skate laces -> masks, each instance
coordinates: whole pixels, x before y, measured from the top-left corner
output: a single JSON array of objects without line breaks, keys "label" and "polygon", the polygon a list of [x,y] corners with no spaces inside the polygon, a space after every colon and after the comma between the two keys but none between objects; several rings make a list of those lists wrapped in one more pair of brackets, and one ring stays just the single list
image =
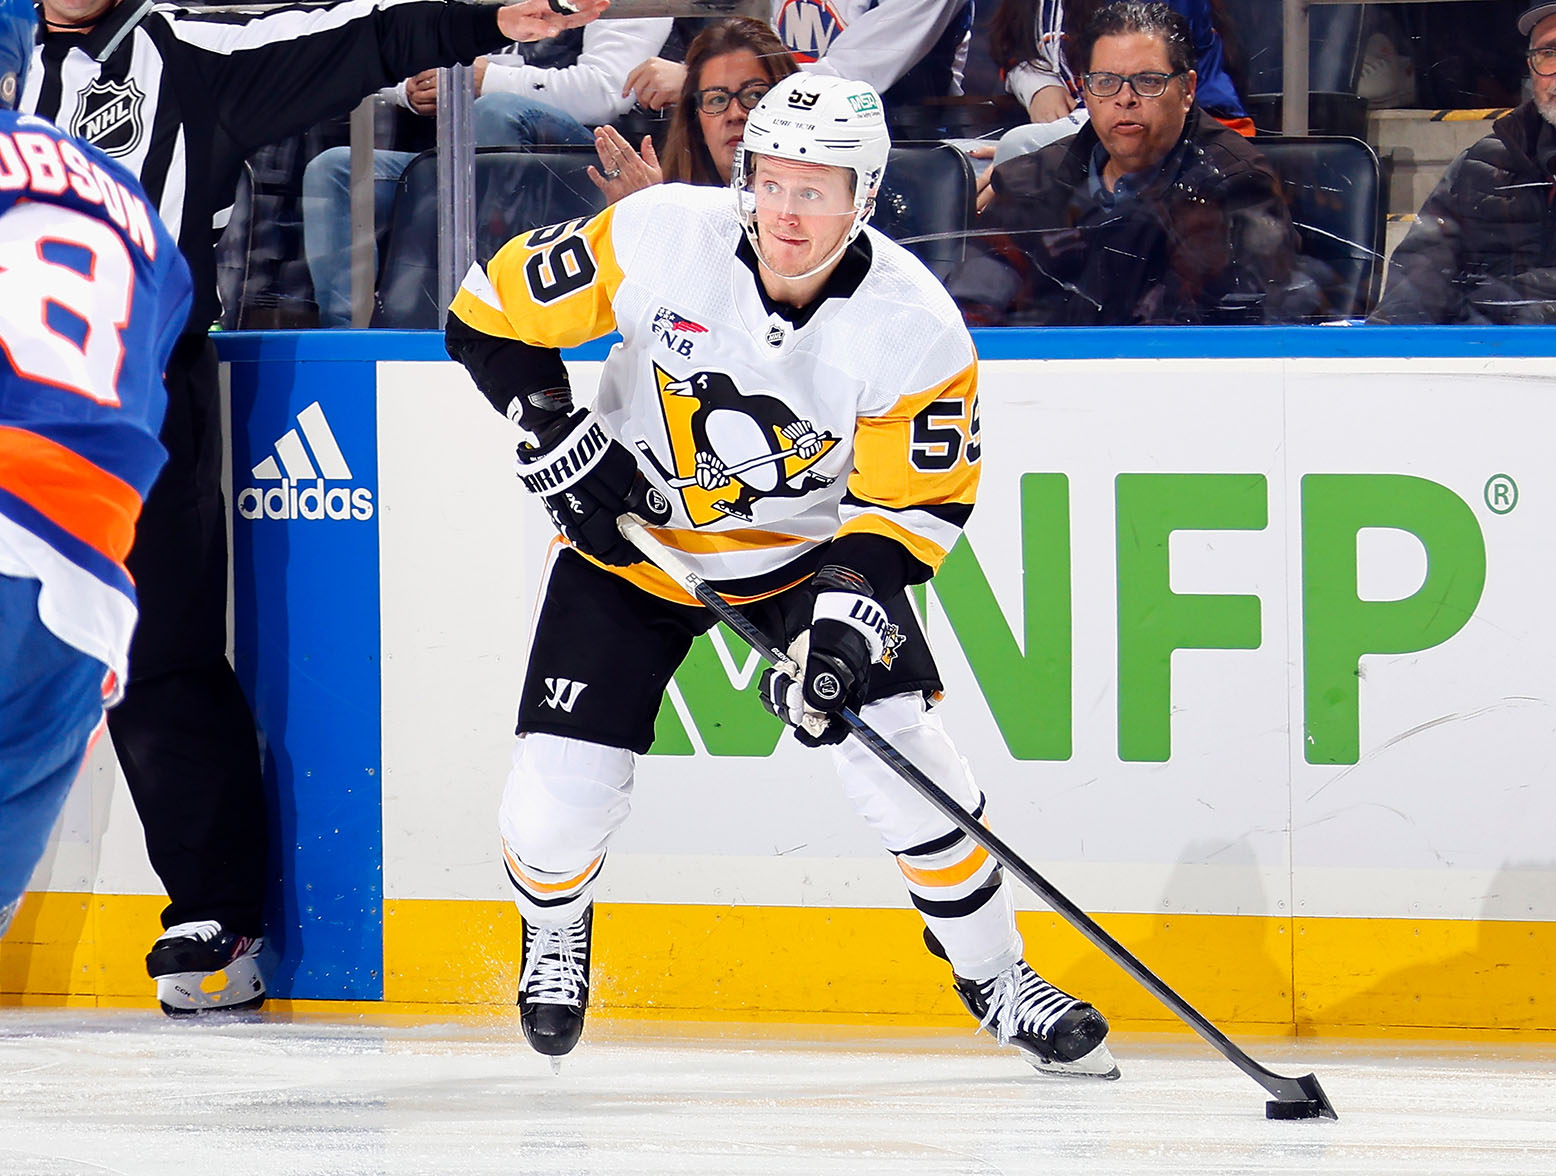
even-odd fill
[{"label": "skate laces", "polygon": [[585,921],[580,919],[562,928],[526,927],[526,931],[532,933],[524,969],[519,982],[527,1001],[532,1004],[581,1005],[583,989],[587,986]]},{"label": "skate laces", "polygon": [[978,1029],[991,1029],[1000,1045],[1008,1044],[1011,1039],[1023,1033],[1045,1039],[1059,1017],[1079,1001],[1044,981],[1025,961],[1019,961],[982,985],[987,1007]]},{"label": "skate laces", "polygon": [[197,939],[201,942],[208,942],[221,934],[223,929],[219,922],[212,920],[205,920],[178,924],[165,930],[158,938],[157,942],[181,938]]}]

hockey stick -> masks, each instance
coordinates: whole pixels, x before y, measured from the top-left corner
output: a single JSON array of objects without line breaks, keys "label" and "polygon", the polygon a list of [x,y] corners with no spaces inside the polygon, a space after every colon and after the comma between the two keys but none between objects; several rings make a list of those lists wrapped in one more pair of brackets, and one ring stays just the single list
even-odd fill
[{"label": "hockey stick", "polygon": [[[1226,1058],[1273,1096],[1266,1106],[1267,1117],[1274,1119],[1338,1118],[1314,1073],[1299,1077],[1280,1076],[1255,1061],[1151,971],[1095,921],[1029,865],[999,837],[976,820],[853,711],[846,708],[840,714],[853,733],[882,762],[1018,879]],[[675,579],[766,660],[796,680],[802,676],[801,668],[782,651],[774,647],[756,626],[725,601],[672,551],[654,538],[636,515],[624,514],[617,519],[619,530],[648,560]]]}]

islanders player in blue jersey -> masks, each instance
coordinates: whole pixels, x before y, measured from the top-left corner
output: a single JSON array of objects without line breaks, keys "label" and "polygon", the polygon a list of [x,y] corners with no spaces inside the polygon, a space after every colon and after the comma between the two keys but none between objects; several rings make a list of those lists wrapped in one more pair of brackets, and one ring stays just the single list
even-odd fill
[{"label": "islanders player in blue jersey", "polygon": [[0,0],[0,936],[9,924],[94,736],[127,677],[127,652],[137,616],[134,586],[124,564],[141,506],[166,457],[158,436],[165,409],[164,366],[191,303],[188,267],[136,178],[108,157],[45,121],[14,110],[33,51],[36,16],[31,0]]}]

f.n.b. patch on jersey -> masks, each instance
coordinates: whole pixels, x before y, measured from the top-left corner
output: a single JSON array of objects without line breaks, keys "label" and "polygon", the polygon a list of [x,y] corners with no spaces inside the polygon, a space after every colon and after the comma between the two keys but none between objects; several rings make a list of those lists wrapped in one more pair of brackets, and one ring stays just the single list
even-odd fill
[{"label": "f.n.b. patch on jersey", "polygon": [[119,81],[100,78],[91,83],[81,94],[68,130],[112,157],[123,158],[133,154],[144,136],[143,109],[146,97],[131,78]]},{"label": "f.n.b. patch on jersey", "polygon": [[653,333],[670,350],[683,357],[690,357],[694,348],[694,341],[690,336],[707,333],[708,328],[679,314],[667,307],[662,306],[657,310],[652,326]]},{"label": "f.n.b. patch on jersey", "polygon": [[653,365],[665,427],[672,451],[669,467],[641,440],[637,447],[680,498],[693,526],[705,526],[730,516],[752,522],[756,504],[767,497],[799,497],[831,485],[835,479],[812,469],[840,440],[817,429],[812,422],[798,417],[785,401],[766,392],[744,392],[728,373],[701,370],[679,379],[657,364]]}]

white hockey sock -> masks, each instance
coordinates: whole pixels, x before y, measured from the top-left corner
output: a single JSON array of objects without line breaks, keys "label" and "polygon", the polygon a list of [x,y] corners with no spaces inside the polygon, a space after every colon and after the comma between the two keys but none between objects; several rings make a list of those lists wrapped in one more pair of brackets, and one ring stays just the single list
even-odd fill
[{"label": "white hockey sock", "polygon": [[605,854],[601,854],[580,872],[570,874],[541,871],[523,863],[508,843],[504,840],[504,862],[513,888],[515,903],[526,922],[532,925],[551,927],[566,926],[579,918],[592,900],[593,885],[602,867]]},{"label": "white hockey sock", "polygon": [[[857,741],[850,739],[834,748],[836,762],[851,801],[896,857],[906,880],[911,899],[946,952],[958,977],[986,980],[1021,958],[1022,944],[1016,928],[1011,888],[988,854]],[[967,765],[936,718],[918,694],[901,694],[866,705],[860,716],[942,788],[950,798],[981,821],[984,802]]]},{"label": "white hockey sock", "polygon": [[[1008,967],[1021,957],[1022,943],[1015,926],[1013,898],[1002,871],[988,852],[959,830],[953,830],[946,835],[896,855],[912,901],[949,958],[956,974],[964,979],[986,979]],[[974,816],[981,815],[982,803]]]}]

